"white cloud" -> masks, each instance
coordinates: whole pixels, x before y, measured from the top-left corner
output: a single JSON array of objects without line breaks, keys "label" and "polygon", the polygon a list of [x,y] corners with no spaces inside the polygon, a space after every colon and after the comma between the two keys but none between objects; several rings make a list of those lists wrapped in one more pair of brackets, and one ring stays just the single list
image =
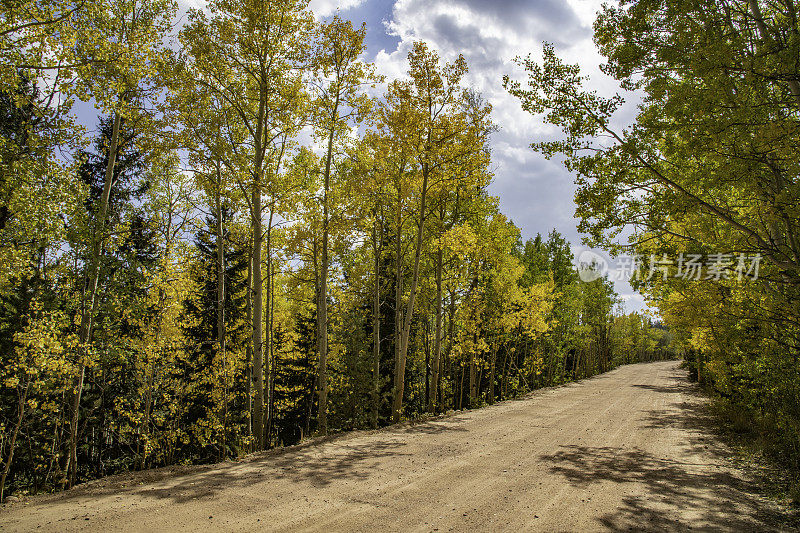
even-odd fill
[{"label": "white cloud", "polygon": [[338,9],[344,11],[358,6],[364,3],[365,0],[311,0],[310,5],[311,10],[319,17],[326,17],[331,15]]},{"label": "white cloud", "polygon": [[595,20],[597,12],[601,10],[602,6],[605,2],[605,0],[567,0],[566,2],[584,26],[591,27]]},{"label": "white cloud", "polygon": [[196,9],[207,10],[207,0],[178,0],[179,13],[184,13],[190,9]]}]

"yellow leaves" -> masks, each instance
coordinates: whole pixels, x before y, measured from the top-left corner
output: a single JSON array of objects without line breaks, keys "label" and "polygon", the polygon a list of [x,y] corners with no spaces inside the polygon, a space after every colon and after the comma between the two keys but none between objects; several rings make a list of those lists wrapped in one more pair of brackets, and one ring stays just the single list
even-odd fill
[{"label": "yellow leaves", "polygon": [[548,281],[538,284],[534,284],[525,291],[519,302],[520,309],[517,313],[517,317],[520,325],[527,334],[533,338],[537,338],[547,331],[551,327],[547,320],[553,308],[556,293],[554,282],[551,275]]},{"label": "yellow leaves", "polygon": [[412,50],[408,53],[409,72],[419,96],[434,99],[450,100],[456,98],[455,90],[468,70],[465,58],[460,54],[455,62],[446,64],[444,68],[440,68],[439,63],[440,59],[437,53],[429,49],[427,44],[423,41],[415,41]]},{"label": "yellow leaves", "polygon": [[714,347],[714,338],[711,329],[706,327],[698,327],[691,330],[691,335],[689,341],[690,346],[695,349],[702,351],[713,351]]},{"label": "yellow leaves", "polygon": [[46,369],[59,370],[63,362],[60,356],[65,352],[63,329],[65,325],[65,317],[59,313],[50,313],[44,316],[35,314],[31,316],[28,326],[15,336],[15,341],[18,347],[17,353],[20,360],[26,362],[27,372],[38,372]]},{"label": "yellow leaves", "polygon": [[471,256],[479,250],[478,241],[478,237],[472,229],[471,225],[466,224],[455,226],[443,234],[440,240],[442,246],[448,249],[457,257],[466,257]]},{"label": "yellow leaves", "polygon": [[163,47],[163,39],[171,29],[171,21],[176,9],[174,2],[167,0],[153,0],[146,2],[123,0],[111,2],[95,0],[97,9],[95,15],[88,19],[81,32],[81,44],[80,49],[83,62],[78,68],[81,75],[79,96],[83,100],[94,99],[97,105],[107,113],[116,112],[128,118],[139,112],[133,101],[159,84],[159,73],[162,64],[169,54]]}]

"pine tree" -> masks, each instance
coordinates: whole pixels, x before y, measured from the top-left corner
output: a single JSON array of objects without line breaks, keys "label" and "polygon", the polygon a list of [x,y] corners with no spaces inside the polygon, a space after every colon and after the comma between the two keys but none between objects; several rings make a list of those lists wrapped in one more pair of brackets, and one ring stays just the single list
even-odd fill
[{"label": "pine tree", "polygon": [[290,332],[279,326],[275,329],[274,340],[277,347],[275,353],[277,360],[274,406],[276,411],[275,418],[275,437],[278,445],[292,445],[307,437],[312,429],[311,424],[312,410],[314,405],[313,386],[316,374],[316,346],[314,340],[316,324],[313,310],[307,313],[300,313],[295,319],[294,332]]},{"label": "pine tree", "polygon": [[[237,411],[234,399],[237,388],[240,396],[244,385],[241,380],[222,401],[232,405],[219,405],[214,400],[213,388],[220,385],[215,381],[219,373],[215,367],[223,364],[217,338],[218,313],[217,252],[215,233],[217,222],[216,213],[206,217],[206,227],[195,233],[196,261],[191,268],[195,289],[189,298],[184,302],[185,316],[186,357],[178,366],[180,377],[188,386],[182,401],[185,403],[181,423],[190,436],[190,442],[183,453],[205,461],[224,455],[224,448],[236,445],[230,438],[228,426],[222,429],[223,435],[214,435],[213,439],[202,431],[204,425],[209,419],[219,418],[219,410],[231,410],[231,424],[246,424],[246,416],[240,404]],[[223,254],[225,267],[224,293],[224,308],[227,334],[233,346],[242,345],[247,335],[245,316],[247,250],[236,247],[229,237],[225,235],[225,249]],[[229,208],[222,208],[223,227],[228,227],[228,221],[233,215]]]}]

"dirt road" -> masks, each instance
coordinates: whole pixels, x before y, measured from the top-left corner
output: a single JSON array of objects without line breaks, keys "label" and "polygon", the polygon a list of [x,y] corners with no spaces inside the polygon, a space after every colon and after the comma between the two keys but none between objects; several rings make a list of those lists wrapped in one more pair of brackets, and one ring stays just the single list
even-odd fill
[{"label": "dirt road", "polygon": [[709,433],[701,405],[703,401],[674,362],[627,365],[607,374],[567,386],[541,391],[527,398],[424,423],[369,433],[355,433],[326,443],[248,458],[242,462],[184,469],[166,469],[91,483],[62,494],[37,498],[0,509],[0,529],[11,531],[144,531],[215,530],[236,531],[601,531],[605,530],[664,531],[770,531],[776,510],[772,504],[753,494],[747,478],[728,463],[725,448]]}]

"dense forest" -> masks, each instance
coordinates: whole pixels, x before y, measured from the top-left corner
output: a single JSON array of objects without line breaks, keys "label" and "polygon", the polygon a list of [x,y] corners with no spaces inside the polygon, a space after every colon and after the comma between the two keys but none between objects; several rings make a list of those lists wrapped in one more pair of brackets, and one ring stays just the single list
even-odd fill
[{"label": "dense forest", "polygon": [[[486,190],[492,179],[491,106],[462,80],[469,67],[462,57],[447,63],[420,41],[409,54],[406,77],[384,80],[363,58],[365,29],[335,16],[319,21],[301,0],[214,0],[176,25],[176,5],[168,0],[22,0],[2,3],[0,35],[0,495],[59,489],[109,474],[166,465],[218,461],[336,431],[376,427],[446,411],[472,408],[605,371],[624,363],[671,357],[673,334],[647,316],[625,313],[609,279],[581,282],[569,243],[557,232],[525,240]],[[79,123],[75,102],[92,103],[99,112],[94,130]],[[758,322],[735,339],[751,343],[769,322]],[[719,361],[709,336],[695,352]],[[672,298],[664,315],[677,317],[684,300]],[[719,315],[697,305],[688,321]],[[704,306],[721,306],[712,290],[704,298]],[[720,369],[702,372],[719,380]],[[764,293],[749,289],[739,297]]]}]

